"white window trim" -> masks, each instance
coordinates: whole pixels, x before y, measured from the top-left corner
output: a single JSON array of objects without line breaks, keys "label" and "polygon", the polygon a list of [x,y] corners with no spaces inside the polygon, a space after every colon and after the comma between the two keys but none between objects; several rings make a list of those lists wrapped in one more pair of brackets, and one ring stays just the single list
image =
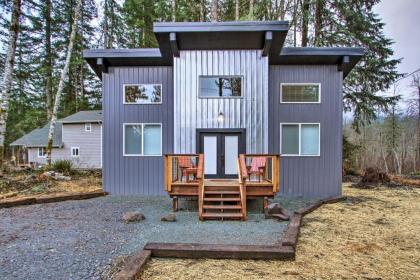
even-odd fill
[{"label": "white window trim", "polygon": [[[157,157],[162,156],[162,140],[163,142],[162,135],[162,123],[123,123],[123,156],[126,157]],[[147,125],[159,125],[160,127],[160,154],[152,155],[144,155],[144,126]],[[142,154],[126,154],[125,151],[125,130],[126,126],[130,126],[131,125],[136,125],[141,126],[142,132],[141,136],[142,138],[142,146],[141,148]]]},{"label": "white window trim", "polygon": [[[198,75],[198,83],[197,81],[198,86],[197,91],[199,100],[200,99],[243,99],[244,97],[244,76],[242,75]],[[236,96],[216,97],[212,97],[202,96],[201,91],[201,79],[199,78],[213,78],[228,78],[237,77],[241,79],[241,96]]]},{"label": "white window trim", "polygon": [[[46,148],[44,147],[38,147],[37,154],[38,158],[46,158],[47,156]],[[40,156],[40,149],[44,150],[44,156]]]},{"label": "white window trim", "polygon": [[[320,104],[321,102],[321,94],[322,90],[321,87],[321,83],[280,83],[280,103],[283,104]],[[319,88],[318,101],[314,102],[297,102],[295,101],[291,102],[287,101],[283,101],[283,96],[282,89],[283,85],[304,85],[317,85]]]},{"label": "white window trim", "polygon": [[[123,84],[123,104],[126,105],[161,105],[163,101],[163,85],[158,83],[136,83],[132,84]],[[161,88],[161,100],[160,102],[146,103],[140,103],[126,102],[125,99],[125,90],[126,86],[139,86],[141,85],[151,85],[155,86],[159,85]]]},{"label": "white window trim", "polygon": [[[85,123],[85,132],[92,132],[92,123]],[[89,128],[89,129],[86,128],[90,127]]]},{"label": "white window trim", "polygon": [[[290,123],[280,123],[280,152],[281,156],[294,157],[320,157],[321,151],[321,124],[319,123],[292,123],[288,122]],[[301,129],[302,125],[318,125],[319,129],[318,140],[318,154],[314,155],[305,155],[301,154]],[[298,142],[299,148],[299,154],[282,154],[282,126],[284,125],[298,125],[299,138]]]},{"label": "white window trim", "polygon": [[[80,148],[78,147],[71,147],[71,157],[79,157],[80,155]],[[74,155],[73,153],[74,152],[72,151],[77,149],[78,151],[78,155]]]}]

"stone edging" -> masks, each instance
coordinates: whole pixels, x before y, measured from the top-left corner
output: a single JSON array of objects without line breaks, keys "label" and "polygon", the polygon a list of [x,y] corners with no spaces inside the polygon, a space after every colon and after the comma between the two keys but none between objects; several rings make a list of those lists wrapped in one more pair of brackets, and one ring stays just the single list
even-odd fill
[{"label": "stone edging", "polygon": [[67,194],[55,196],[37,197],[20,198],[7,201],[0,202],[0,208],[7,208],[26,205],[35,204],[41,204],[46,203],[59,202],[69,200],[80,200],[94,198],[107,195],[108,193],[101,191],[97,191],[93,192],[85,193]]},{"label": "stone edging", "polygon": [[183,243],[147,243],[143,249],[129,259],[118,274],[112,279],[123,280],[135,280],[142,270],[147,262],[151,257],[168,257],[191,258],[217,258],[222,259],[226,258],[241,259],[271,259],[294,260],[295,256],[297,243],[301,224],[303,216],[315,210],[324,204],[334,203],[345,200],[346,196],[338,196],[317,201],[313,204],[295,211],[290,220],[288,227],[281,240],[280,244],[267,246],[247,245],[223,245],[205,244]]}]

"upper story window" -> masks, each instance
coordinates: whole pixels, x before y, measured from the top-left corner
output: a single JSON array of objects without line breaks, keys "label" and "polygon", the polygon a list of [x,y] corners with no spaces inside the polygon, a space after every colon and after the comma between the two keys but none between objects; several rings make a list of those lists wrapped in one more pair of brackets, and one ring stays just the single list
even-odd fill
[{"label": "upper story window", "polygon": [[162,104],[162,84],[125,84],[123,90],[124,104]]},{"label": "upper story window", "polygon": [[318,83],[282,83],[280,86],[280,103],[320,103],[321,97],[321,85]]},{"label": "upper story window", "polygon": [[92,130],[92,128],[91,123],[85,123],[85,131],[87,132],[91,132]]},{"label": "upper story window", "polygon": [[124,137],[123,146],[124,156],[160,156],[162,153],[162,124],[140,123],[131,123],[129,124],[124,124],[123,139]]},{"label": "upper story window", "polygon": [[199,76],[199,96],[203,98],[223,98],[242,97],[242,80],[243,80],[241,76]]},{"label": "upper story window", "polygon": [[320,123],[283,123],[280,125],[281,133],[281,141],[280,145],[281,149],[281,154],[284,156],[320,156]]},{"label": "upper story window", "polygon": [[43,147],[39,147],[38,150],[38,157],[41,158],[45,158],[47,155],[46,150],[47,149]]}]

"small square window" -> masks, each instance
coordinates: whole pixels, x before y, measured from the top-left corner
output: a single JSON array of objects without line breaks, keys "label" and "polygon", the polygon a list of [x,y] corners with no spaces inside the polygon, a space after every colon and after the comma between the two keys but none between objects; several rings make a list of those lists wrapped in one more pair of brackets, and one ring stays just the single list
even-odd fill
[{"label": "small square window", "polygon": [[162,152],[161,136],[162,132],[162,124],[142,123],[137,123],[135,124],[124,124],[124,133],[123,137],[124,141],[124,145],[123,150],[124,156],[160,156]]},{"label": "small square window", "polygon": [[71,147],[71,156],[74,157],[79,157],[79,147]]},{"label": "small square window", "polygon": [[281,124],[281,154],[291,156],[320,156],[320,123],[288,123],[286,124]]},{"label": "small square window", "polygon": [[91,123],[85,123],[85,131],[87,132],[91,132],[92,130],[92,128]]},{"label": "small square window", "polygon": [[39,147],[38,150],[38,157],[41,158],[45,158],[47,155],[46,150],[47,149],[43,147]]}]

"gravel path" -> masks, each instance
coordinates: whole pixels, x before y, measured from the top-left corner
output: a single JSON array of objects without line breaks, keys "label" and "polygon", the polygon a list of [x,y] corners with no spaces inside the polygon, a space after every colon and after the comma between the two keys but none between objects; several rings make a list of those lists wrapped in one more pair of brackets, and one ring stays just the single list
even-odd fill
[{"label": "gravel path", "polygon": [[[262,214],[256,212],[248,214],[249,220],[245,222],[228,221],[222,222],[199,222],[197,212],[189,211],[180,211],[176,213],[178,222],[173,223],[161,222],[159,218],[171,212],[171,201],[166,197],[156,197],[152,198],[109,196],[88,200],[35,205],[5,209],[0,209],[0,279],[100,279],[103,272],[110,267],[112,260],[121,255],[132,254],[149,242],[193,242],[227,244],[271,244],[276,243],[287,226],[286,222],[281,223],[274,220],[265,220]],[[147,220],[134,224],[126,224],[121,221],[123,212],[137,210],[145,214]],[[309,201],[297,200],[275,199],[291,211],[303,206]]]}]

